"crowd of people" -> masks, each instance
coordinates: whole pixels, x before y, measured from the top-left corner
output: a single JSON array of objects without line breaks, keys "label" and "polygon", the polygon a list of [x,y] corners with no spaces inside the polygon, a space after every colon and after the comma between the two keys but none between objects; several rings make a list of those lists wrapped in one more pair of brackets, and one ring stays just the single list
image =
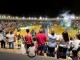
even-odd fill
[{"label": "crowd of people", "polygon": [[[43,29],[40,29],[39,33],[36,33],[35,29],[32,29],[32,30],[31,34],[29,29],[26,29],[26,34],[25,36],[21,36],[19,33],[19,35],[15,35],[13,32],[13,30],[11,30],[7,33],[6,33],[2,30],[9,27],[11,27],[19,25],[23,25],[21,23],[14,21],[12,22],[8,21],[4,22],[6,21],[0,21],[0,29],[1,27],[0,32],[0,38],[1,48],[6,48],[6,43],[8,44],[9,48],[10,49],[14,49],[15,47],[14,42],[17,42],[18,49],[20,50],[19,53],[26,54],[30,57],[36,57],[34,56],[39,55],[46,56],[55,57],[56,55],[57,59],[62,58],[66,59],[67,56],[73,58],[71,59],[76,60],[80,59],[80,52],[79,54],[80,50],[80,32],[79,32],[74,36],[76,37],[71,37],[69,36],[67,31],[65,31],[61,34],[63,35],[55,35],[57,34],[53,31],[52,30],[50,34],[48,29],[47,34],[44,33]],[[25,24],[27,23],[25,22],[24,22]]]},{"label": "crowd of people", "polygon": [[56,55],[57,59],[62,58],[66,59],[67,56],[71,57],[73,60],[78,60],[78,57],[80,60],[80,53],[78,53],[80,50],[80,35],[79,31],[78,34],[74,37],[69,37],[68,32],[66,31],[63,32],[62,35],[58,36],[60,35],[56,35],[56,34],[53,30],[50,34],[48,29],[48,31],[47,34],[43,33],[43,29],[40,29],[39,33],[36,34],[36,32],[34,29],[32,33],[31,31],[31,34],[29,29],[26,29],[26,33],[27,32],[25,36],[24,37],[19,34],[20,35],[15,36],[15,33],[14,35],[13,31],[8,32],[10,33],[5,34],[2,30],[1,28],[0,32],[0,36],[1,48],[6,48],[5,43],[7,42],[9,46],[9,49],[14,49],[15,45],[14,47],[14,42],[17,41],[17,44],[21,54],[22,52],[23,54],[26,53],[29,57],[33,57],[37,55],[47,56],[54,57],[55,57]]}]

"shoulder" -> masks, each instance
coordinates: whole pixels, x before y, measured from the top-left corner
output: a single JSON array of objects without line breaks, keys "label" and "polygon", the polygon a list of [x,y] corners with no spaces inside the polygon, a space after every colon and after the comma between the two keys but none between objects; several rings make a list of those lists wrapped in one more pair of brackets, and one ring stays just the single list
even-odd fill
[{"label": "shoulder", "polygon": [[15,36],[15,34],[11,34],[14,36]]},{"label": "shoulder", "polygon": [[7,36],[11,35],[9,34],[5,35]]}]

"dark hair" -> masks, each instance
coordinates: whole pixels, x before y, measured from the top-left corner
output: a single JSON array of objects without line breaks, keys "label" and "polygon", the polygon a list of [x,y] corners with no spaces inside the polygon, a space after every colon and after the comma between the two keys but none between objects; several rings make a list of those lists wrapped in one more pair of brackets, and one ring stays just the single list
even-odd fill
[{"label": "dark hair", "polygon": [[69,41],[69,37],[67,32],[63,32],[62,34],[63,38],[65,41]]},{"label": "dark hair", "polygon": [[52,30],[51,35],[54,35],[55,32],[53,31]]},{"label": "dark hair", "polygon": [[71,38],[70,36],[70,40],[73,40],[72,36]]},{"label": "dark hair", "polygon": [[43,30],[41,29],[40,28],[39,33],[43,33]]},{"label": "dark hair", "polygon": [[34,43],[32,43],[31,46],[34,46]]},{"label": "dark hair", "polygon": [[10,31],[10,34],[14,33],[12,32],[14,31]]},{"label": "dark hair", "polygon": [[28,29],[26,29],[26,31],[28,34],[30,30]]},{"label": "dark hair", "polygon": [[77,34],[76,36],[80,41],[80,34]]},{"label": "dark hair", "polygon": [[0,33],[2,33],[2,30],[0,30]]}]

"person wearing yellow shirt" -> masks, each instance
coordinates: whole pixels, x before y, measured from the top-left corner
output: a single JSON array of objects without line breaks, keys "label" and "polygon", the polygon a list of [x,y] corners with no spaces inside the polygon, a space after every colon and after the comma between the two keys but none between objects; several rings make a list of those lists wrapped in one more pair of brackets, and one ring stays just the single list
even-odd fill
[{"label": "person wearing yellow shirt", "polygon": [[18,41],[18,47],[20,50],[22,42],[21,37]]}]

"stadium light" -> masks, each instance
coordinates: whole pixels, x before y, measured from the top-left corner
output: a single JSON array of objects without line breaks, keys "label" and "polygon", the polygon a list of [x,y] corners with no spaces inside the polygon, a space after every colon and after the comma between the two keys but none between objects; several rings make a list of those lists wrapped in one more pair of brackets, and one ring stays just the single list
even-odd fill
[{"label": "stadium light", "polygon": [[29,17],[28,19],[30,20],[32,18]]},{"label": "stadium light", "polygon": [[38,18],[41,20],[42,20],[42,17]]},{"label": "stadium light", "polygon": [[58,16],[57,19],[60,19]]},{"label": "stadium light", "polygon": [[38,19],[36,17],[33,19]]},{"label": "stadium light", "polygon": [[41,18],[44,20],[46,18]]},{"label": "stadium light", "polygon": [[15,18],[18,19],[18,17]]},{"label": "stadium light", "polygon": [[27,19],[24,17],[22,17],[22,19]]},{"label": "stadium light", "polygon": [[33,19],[35,18],[30,18]]},{"label": "stadium light", "polygon": [[47,20],[49,18],[44,18]]}]

